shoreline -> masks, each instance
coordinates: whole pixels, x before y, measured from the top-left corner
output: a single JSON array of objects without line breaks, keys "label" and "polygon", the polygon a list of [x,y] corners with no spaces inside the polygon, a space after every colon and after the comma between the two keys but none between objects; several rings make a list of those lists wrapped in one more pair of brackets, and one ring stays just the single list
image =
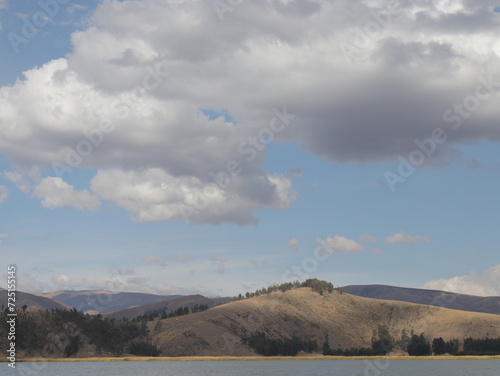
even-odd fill
[{"label": "shoreline", "polygon": [[[454,356],[447,355],[443,356],[354,356],[350,357],[342,356],[276,356],[272,357],[252,356],[195,356],[173,357],[137,357],[133,356],[117,357],[100,357],[78,358],[31,358],[17,359],[16,362],[97,362],[120,361],[243,361],[258,361],[281,360],[378,360],[382,359],[387,360],[493,360],[491,359],[500,360],[500,355],[482,356]],[[8,362],[2,359],[0,362]]]}]

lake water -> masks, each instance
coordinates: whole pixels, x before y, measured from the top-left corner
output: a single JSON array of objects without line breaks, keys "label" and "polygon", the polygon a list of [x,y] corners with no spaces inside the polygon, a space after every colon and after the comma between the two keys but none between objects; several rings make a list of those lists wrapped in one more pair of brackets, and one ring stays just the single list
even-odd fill
[{"label": "lake water", "polygon": [[133,361],[103,362],[60,362],[18,363],[15,371],[9,368],[6,363],[0,363],[0,375],[54,376],[181,376],[354,376],[500,376],[500,360],[465,360],[318,360],[301,360],[231,361],[147,361],[143,362]]}]

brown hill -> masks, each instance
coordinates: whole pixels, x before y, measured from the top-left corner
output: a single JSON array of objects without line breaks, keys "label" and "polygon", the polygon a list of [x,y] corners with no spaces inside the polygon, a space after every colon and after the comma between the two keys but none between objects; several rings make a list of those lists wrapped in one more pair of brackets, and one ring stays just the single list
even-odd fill
[{"label": "brown hill", "polygon": [[124,318],[131,319],[138,316],[151,313],[160,313],[164,311],[168,313],[184,307],[192,308],[196,305],[207,305],[212,308],[214,301],[201,295],[189,295],[187,296],[182,296],[152,303],[116,311],[105,313],[104,316],[110,318],[120,319]]},{"label": "brown hill", "polygon": [[250,299],[243,300],[216,307],[204,312],[149,323],[153,342],[162,350],[162,355],[169,356],[196,355],[218,356],[225,355],[256,355],[253,350],[241,342],[240,336],[258,331],[264,332],[269,338],[288,338],[295,336],[309,340],[316,340],[320,348],[327,333],[331,348],[370,347],[373,334],[380,325],[385,325],[396,340],[400,339],[402,331],[424,333],[429,341],[440,336],[447,340],[468,338],[500,337],[500,316],[488,314],[459,311],[436,307],[395,301],[387,301],[364,298],[336,291],[320,295],[307,287],[283,292],[278,292]]},{"label": "brown hill", "polygon": [[437,306],[452,309],[467,311],[487,313],[500,314],[500,296],[495,296],[487,297],[477,296],[434,290],[420,289],[380,285],[351,285],[340,288],[345,292],[355,295],[375,299],[405,301],[407,302],[421,304]]},{"label": "brown hill", "polygon": [[[62,303],[52,299],[31,294],[19,291],[16,291],[16,309],[22,309],[23,306],[26,305],[28,311],[41,310],[64,309],[70,309],[72,308]],[[7,295],[8,291],[4,289],[0,289],[0,306],[4,306],[5,309],[8,306],[7,301]]]}]

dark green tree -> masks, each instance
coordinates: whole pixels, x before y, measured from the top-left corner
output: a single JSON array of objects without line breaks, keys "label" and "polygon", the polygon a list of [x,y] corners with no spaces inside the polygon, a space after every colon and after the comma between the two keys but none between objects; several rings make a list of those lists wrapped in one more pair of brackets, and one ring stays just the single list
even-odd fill
[{"label": "dark green tree", "polygon": [[378,330],[378,338],[374,337],[372,340],[372,349],[374,355],[384,355],[390,352],[394,348],[395,344],[394,340],[390,334],[388,328],[382,325],[379,325]]},{"label": "dark green tree", "polygon": [[438,337],[440,338],[434,338],[432,345],[432,350],[435,355],[441,355],[445,353],[445,342],[442,337]]},{"label": "dark green tree", "polygon": [[427,341],[422,333],[420,336],[418,336],[414,334],[410,340],[408,344],[407,349],[409,355],[417,356],[421,356],[430,355],[432,352],[431,346],[429,342]]}]

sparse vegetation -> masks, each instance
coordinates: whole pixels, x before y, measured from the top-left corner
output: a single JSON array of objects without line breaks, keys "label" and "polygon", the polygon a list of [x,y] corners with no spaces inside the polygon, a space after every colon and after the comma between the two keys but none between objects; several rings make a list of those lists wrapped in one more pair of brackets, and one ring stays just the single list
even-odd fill
[{"label": "sparse vegetation", "polygon": [[135,322],[146,322],[153,321],[157,319],[163,319],[181,316],[193,313],[201,312],[209,309],[209,305],[205,304],[197,304],[191,308],[187,307],[180,307],[176,310],[168,311],[168,307],[163,308],[162,310],[152,311],[146,312],[145,314],[135,317],[130,321]]},{"label": "sparse vegetation", "polygon": [[377,332],[374,335],[372,339],[372,348],[366,348],[368,347],[341,349],[343,348],[331,349],[330,347],[328,338],[328,334],[325,335],[325,341],[323,345],[322,350],[323,355],[350,356],[364,356],[385,355],[390,352],[393,348],[395,344],[394,339],[390,336],[388,328],[385,326],[380,325]]},{"label": "sparse vegetation", "polygon": [[244,295],[240,293],[238,295],[215,304],[217,306],[229,303],[235,301],[252,298],[273,293],[278,291],[285,292],[290,290],[299,288],[310,287],[314,291],[322,295],[325,293],[329,293],[336,291],[342,294],[342,290],[339,288],[335,288],[332,283],[314,278],[315,279],[308,279],[303,282],[297,281],[291,282],[287,282],[280,284],[270,285],[270,286],[255,290],[255,292],[246,292]]},{"label": "sparse vegetation", "polygon": [[374,333],[372,340],[372,348],[373,355],[385,355],[391,351],[395,346],[395,341],[389,333],[389,329],[385,326],[379,325],[377,334]]}]

